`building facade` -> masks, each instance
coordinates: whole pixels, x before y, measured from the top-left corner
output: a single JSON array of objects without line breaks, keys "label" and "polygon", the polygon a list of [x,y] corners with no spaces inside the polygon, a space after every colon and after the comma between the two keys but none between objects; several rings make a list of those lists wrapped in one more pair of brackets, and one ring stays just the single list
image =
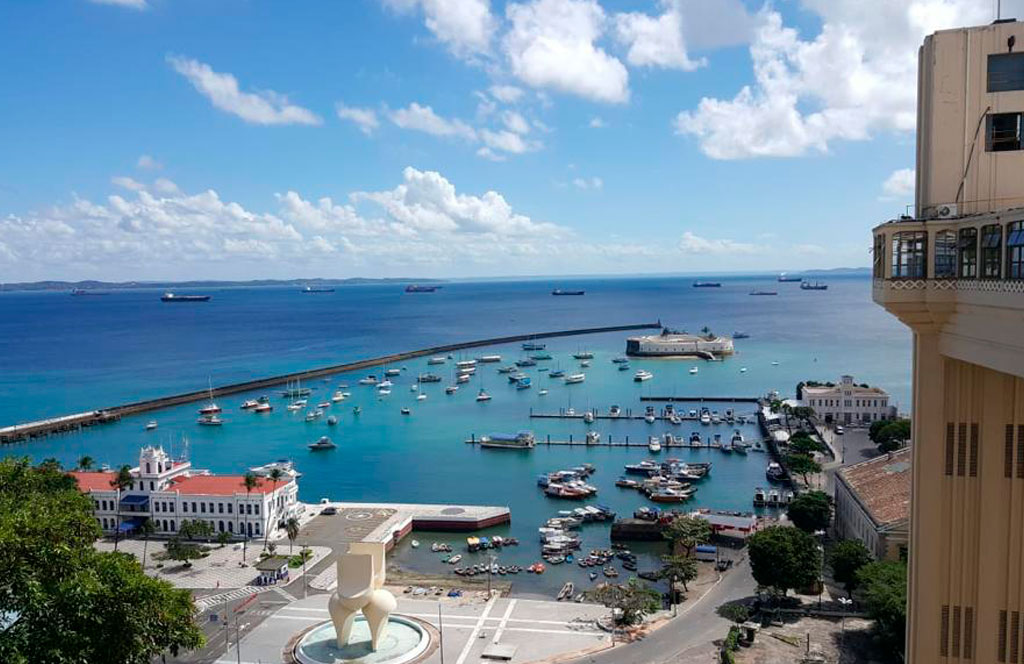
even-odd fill
[{"label": "building facade", "polygon": [[258,486],[247,493],[242,475],[216,475],[193,469],[189,461],[173,461],[161,447],[145,447],[140,451],[139,466],[131,469],[132,483],[121,491],[110,485],[118,473],[109,470],[72,472],[82,491],[88,493],[93,500],[95,518],[105,533],[130,532],[148,518],[156,526],[156,535],[170,536],[177,533],[184,521],[201,520],[210,524],[216,533],[226,532],[233,537],[262,537],[280,521],[296,514],[299,507],[297,496],[298,488],[294,477],[290,476],[276,483],[260,477]]},{"label": "building facade", "polygon": [[874,228],[874,299],[911,328],[913,335],[913,445],[907,660],[915,664],[959,662],[1020,662],[1024,657],[1024,206],[1024,52],[1024,25],[1010,20],[985,26],[937,32],[926,39],[920,51],[918,105],[916,213]]},{"label": "building facade", "polygon": [[834,422],[843,424],[868,423],[879,420],[893,419],[896,415],[896,408],[890,405],[888,392],[876,387],[866,387],[855,383],[852,376],[845,375],[840,378],[839,384],[831,385],[802,386],[802,402],[813,409],[818,418],[828,422]]},{"label": "building facade", "polygon": [[911,491],[911,448],[904,448],[896,452],[847,467],[836,473],[834,504],[834,527],[837,538],[859,540],[879,559],[897,560],[906,558],[908,550],[910,497]]},{"label": "building facade", "polygon": [[701,336],[684,333],[675,333],[666,329],[660,334],[631,337],[627,338],[626,354],[632,356],[691,356],[704,357],[709,359],[725,355],[731,355],[734,351],[733,338],[709,334]]}]

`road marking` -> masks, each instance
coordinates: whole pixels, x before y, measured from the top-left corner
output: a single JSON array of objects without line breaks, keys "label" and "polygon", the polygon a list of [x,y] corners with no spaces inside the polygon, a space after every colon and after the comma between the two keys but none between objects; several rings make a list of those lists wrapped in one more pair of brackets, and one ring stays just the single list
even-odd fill
[{"label": "road marking", "polygon": [[467,659],[481,628],[490,612],[494,606],[498,598],[495,596],[489,600],[475,626],[472,631],[455,664],[463,664]]},{"label": "road marking", "polygon": [[262,592],[263,588],[251,586],[247,586],[215,595],[207,596],[195,601],[196,610],[201,613],[221,604]]},{"label": "road marking", "polygon": [[492,643],[496,644],[499,643],[500,638],[505,629],[516,604],[517,600],[511,599],[495,633]]},{"label": "road marking", "polygon": [[271,588],[286,600],[290,602],[295,602],[299,600],[282,588],[278,587]]}]

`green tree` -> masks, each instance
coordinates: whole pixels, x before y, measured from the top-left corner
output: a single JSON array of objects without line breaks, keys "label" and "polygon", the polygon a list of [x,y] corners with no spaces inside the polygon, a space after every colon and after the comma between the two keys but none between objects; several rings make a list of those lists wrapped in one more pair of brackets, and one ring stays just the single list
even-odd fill
[{"label": "green tree", "polygon": [[289,555],[291,555],[294,541],[300,535],[300,524],[297,518],[293,517],[290,517],[285,524],[286,533],[289,540]]},{"label": "green tree", "polygon": [[197,559],[202,556],[202,549],[199,545],[176,536],[170,540],[165,544],[166,553],[169,558],[183,563],[186,568],[191,566],[191,560]]},{"label": "green tree", "polygon": [[625,584],[604,584],[589,592],[590,598],[612,609],[621,611],[621,624],[632,625],[640,623],[646,615],[658,610],[661,606],[659,593],[643,584],[638,579],[632,578]]},{"label": "green tree", "polygon": [[793,499],[788,506],[787,515],[794,525],[802,530],[812,533],[821,530],[826,530],[831,520],[832,506],[831,498],[825,493],[821,491],[809,491],[800,494]]},{"label": "green tree", "polygon": [[748,541],[748,551],[752,574],[759,585],[784,595],[791,589],[800,589],[810,587],[818,580],[821,563],[821,554],[815,539],[805,532],[796,528],[781,526],[772,526],[753,534]]},{"label": "green tree", "polygon": [[116,525],[114,545],[114,550],[117,552],[120,535],[121,526],[120,503],[121,492],[128,488],[132,485],[134,479],[132,475],[130,466],[126,465],[122,465],[114,477],[110,482],[110,486],[116,489]]},{"label": "green tree", "polygon": [[810,435],[803,431],[799,431],[791,437],[788,443],[789,452],[809,455],[819,450],[820,446],[812,439]]},{"label": "green tree", "polygon": [[683,584],[684,590],[688,591],[688,582],[695,580],[698,575],[698,569],[696,560],[688,555],[667,555],[661,557],[662,562],[662,566],[658,573],[659,577],[668,580],[673,583],[678,582]]},{"label": "green tree", "polygon": [[217,541],[222,549],[230,540],[231,536],[228,531],[220,531],[217,536]]},{"label": "green tree", "polygon": [[94,459],[92,457],[87,455],[82,455],[84,456],[80,457],[77,463],[77,468],[83,471],[87,471],[92,469],[95,463]]},{"label": "green tree", "polygon": [[148,517],[143,520],[136,532],[143,537],[144,543],[144,549],[141,564],[143,570],[145,570],[147,553],[148,551],[148,542],[150,538],[156,531],[156,527],[154,521]]},{"label": "green tree", "polygon": [[863,601],[868,613],[875,621],[875,628],[882,639],[894,652],[902,652],[904,645],[906,622],[907,588],[907,567],[902,561],[878,561],[866,564],[857,573],[858,595]]},{"label": "green tree", "polygon": [[712,532],[710,524],[706,519],[685,515],[676,517],[663,531],[663,536],[672,543],[673,554],[677,548],[682,548],[686,556],[690,556],[697,545],[705,543],[710,539]]},{"label": "green tree", "polygon": [[215,535],[215,530],[212,524],[206,521],[198,519],[186,520],[181,523],[178,531],[178,535],[190,541],[198,539],[203,539],[207,541]]},{"label": "green tree", "polygon": [[[869,430],[869,436],[872,441],[876,443],[880,451],[885,453],[894,451],[905,446],[910,439],[911,435],[911,425],[910,420],[904,419],[885,421],[883,425],[875,429],[874,422]],[[872,436],[872,429],[874,432]]]},{"label": "green tree", "polygon": [[784,463],[790,473],[801,475],[805,485],[809,485],[809,481],[808,476],[812,473],[816,473],[821,472],[822,468],[809,454],[790,453],[785,456]]},{"label": "green tree", "polygon": [[162,653],[197,648],[203,644],[202,632],[193,620],[194,605],[188,591],[175,589],[167,582],[147,577],[136,559],[123,553],[97,551],[92,545],[102,533],[93,515],[93,500],[79,491],[75,479],[50,466],[32,467],[27,459],[7,459],[0,461],[0,586],[0,615],[11,616],[0,637],[0,660],[6,664],[104,662],[147,664]]},{"label": "green tree", "polygon": [[846,539],[837,542],[830,552],[828,560],[834,579],[843,585],[848,594],[852,594],[858,584],[858,571],[872,561],[870,552],[864,544],[858,540]]},{"label": "green tree", "polygon": [[[247,472],[243,478],[243,485],[246,490],[247,499],[246,503],[248,507],[248,500],[251,494],[251,491],[260,485],[260,479],[255,473]],[[245,561],[247,548],[248,534],[247,525],[248,527],[248,513],[246,513],[243,526],[242,538],[243,546],[243,562]]]}]

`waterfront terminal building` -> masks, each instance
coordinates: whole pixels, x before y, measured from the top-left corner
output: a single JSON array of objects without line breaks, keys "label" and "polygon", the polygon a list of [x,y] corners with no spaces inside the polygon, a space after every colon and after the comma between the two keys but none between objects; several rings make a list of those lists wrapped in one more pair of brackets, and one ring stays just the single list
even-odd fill
[{"label": "waterfront terminal building", "polygon": [[93,498],[95,518],[105,533],[112,534],[119,528],[126,533],[133,531],[148,517],[156,527],[156,535],[171,536],[178,532],[183,521],[202,520],[210,524],[216,533],[226,532],[233,537],[261,537],[281,520],[295,515],[300,506],[297,499],[298,487],[293,474],[275,483],[264,477],[260,478],[258,486],[247,493],[242,475],[215,475],[205,471],[193,469],[190,462],[172,460],[161,447],[145,447],[140,451],[139,466],[131,469],[132,483],[121,491],[110,485],[118,473],[108,470],[71,472],[81,490]]},{"label": "waterfront terminal building", "polygon": [[807,406],[813,408],[817,417],[825,421],[843,424],[868,423],[879,420],[893,419],[896,415],[896,408],[890,405],[888,393],[880,388],[855,384],[852,376],[843,375],[838,384],[814,385],[803,385],[801,389],[802,402]]},{"label": "waterfront terminal building", "polygon": [[1024,24],[1011,20],[978,27],[940,31],[924,39],[919,61],[916,202],[914,213],[874,227],[874,299],[913,331],[912,486],[907,642],[907,661],[916,664],[1020,662],[1024,656]]},{"label": "waterfront terminal building", "polygon": [[834,529],[837,538],[859,540],[870,550],[876,559],[900,560],[906,558],[908,551],[909,517],[911,486],[911,448],[903,449],[841,469],[835,476],[834,510],[835,516]]},{"label": "waterfront terminal building", "polygon": [[661,334],[631,337],[627,338],[626,354],[632,356],[700,357],[709,360],[734,353],[733,339],[729,337],[717,336],[709,333],[704,336],[673,332],[665,328]]}]

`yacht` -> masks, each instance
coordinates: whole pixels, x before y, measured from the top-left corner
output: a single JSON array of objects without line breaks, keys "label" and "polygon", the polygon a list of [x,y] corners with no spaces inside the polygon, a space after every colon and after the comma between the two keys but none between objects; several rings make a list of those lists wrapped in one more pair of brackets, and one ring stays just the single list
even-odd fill
[{"label": "yacht", "polygon": [[550,378],[561,378],[565,376],[565,371],[560,369],[556,369],[548,373]]},{"label": "yacht", "polygon": [[515,385],[518,390],[527,389],[531,388],[531,380],[529,376],[524,376],[516,381]]},{"label": "yacht", "polygon": [[461,384],[469,382],[470,378],[470,374],[459,374],[456,379],[456,384]]},{"label": "yacht", "polygon": [[739,430],[736,430],[731,438],[730,445],[733,450],[742,454],[746,454],[750,445],[746,443],[743,436]]},{"label": "yacht", "polygon": [[628,357],[622,356],[616,356],[618,357],[612,358],[611,362],[617,364],[625,364],[629,362]]},{"label": "yacht", "polygon": [[445,393],[449,395],[453,394],[458,390],[458,386],[456,385],[450,385],[445,388]]},{"label": "yacht", "polygon": [[260,402],[253,410],[254,413],[267,413],[273,411],[273,406],[268,402]]},{"label": "yacht", "polygon": [[385,369],[384,376],[387,377],[395,377],[401,375],[401,370],[396,368]]},{"label": "yacht", "polygon": [[634,382],[642,382],[653,378],[653,373],[646,370],[640,369],[634,375]]},{"label": "yacht", "polygon": [[318,409],[307,411],[305,417],[305,421],[308,422],[314,421],[321,418],[324,412]]},{"label": "yacht", "polygon": [[425,400],[427,399],[427,395],[423,393],[421,393],[417,395],[417,400],[420,401]]},{"label": "yacht", "polygon": [[693,375],[697,374],[699,370],[698,367],[694,366],[689,369],[689,374]]},{"label": "yacht", "polygon": [[566,384],[576,384],[581,383],[585,381],[585,373],[577,373],[565,377],[564,382]]},{"label": "yacht", "polygon": [[786,476],[785,470],[783,469],[781,465],[773,461],[766,466],[766,476],[769,481],[780,482],[784,480]]},{"label": "yacht", "polygon": [[652,413],[649,413],[645,414],[644,419],[648,424],[652,424],[655,422],[656,418],[654,414]]},{"label": "yacht", "polygon": [[527,358],[515,361],[515,365],[520,368],[525,367],[529,367],[536,366],[537,362],[532,359]]},{"label": "yacht", "polygon": [[332,449],[336,448],[337,446],[328,436],[323,436],[315,442],[308,445],[309,449],[314,451]]},{"label": "yacht", "polygon": [[670,423],[674,425],[682,425],[682,420],[678,414],[672,413],[669,418]]},{"label": "yacht", "polygon": [[248,470],[259,477],[267,477],[275,469],[280,470],[286,476],[293,478],[298,478],[302,476],[302,473],[296,470],[292,461],[285,459],[279,459],[279,460],[259,466],[251,467]]},{"label": "yacht", "polygon": [[656,436],[649,437],[648,448],[650,452],[655,453],[660,452],[662,448],[661,443]]},{"label": "yacht", "polygon": [[326,409],[331,407],[332,403],[332,402],[328,401],[324,401],[317,404],[317,408],[320,409]]},{"label": "yacht", "polygon": [[212,296],[206,295],[180,295],[170,292],[166,292],[160,298],[162,302],[182,303],[193,302],[205,302],[210,300]]},{"label": "yacht", "polygon": [[412,392],[416,392],[419,390],[419,386],[415,384],[414,384],[410,386],[410,391]]},{"label": "yacht", "polygon": [[336,391],[331,398],[332,402],[338,402],[342,401],[346,398],[343,392],[339,391]]},{"label": "yacht", "polygon": [[402,407],[400,410],[401,414],[406,415],[412,414],[411,413],[411,409],[408,407]]},{"label": "yacht", "polygon": [[745,373],[747,372],[747,368],[745,367],[741,367],[740,369],[740,373]]},{"label": "yacht", "polygon": [[215,413],[202,414],[197,421],[198,424],[205,426],[219,426],[223,424],[223,420]]},{"label": "yacht", "polygon": [[513,435],[499,434],[485,435],[480,437],[479,442],[480,447],[484,448],[505,449],[518,449],[525,450],[532,449],[535,445],[535,439],[533,433],[529,431],[521,431]]},{"label": "yacht", "polygon": [[530,351],[534,351],[545,350],[546,344],[541,343],[529,342],[521,344],[522,350]]},{"label": "yacht", "polygon": [[612,405],[609,410],[609,415],[612,417],[618,417],[621,413],[621,408],[617,405]]},{"label": "yacht", "polygon": [[538,393],[539,396],[544,396],[548,394],[548,390],[546,389],[541,389]]},{"label": "yacht", "polygon": [[417,377],[417,382],[422,383],[438,383],[442,381],[441,377],[435,374],[429,373],[421,374]]},{"label": "yacht", "polygon": [[709,410],[705,408],[702,408],[700,413],[699,420],[702,425],[710,425],[712,421],[711,414]]},{"label": "yacht", "polygon": [[584,413],[583,418],[584,422],[588,424],[593,423],[595,419],[595,416],[592,410],[589,410]]},{"label": "yacht", "polygon": [[700,432],[693,431],[689,439],[689,443],[692,445],[702,445],[703,443]]},{"label": "yacht", "polygon": [[240,408],[244,410],[254,409],[259,405],[258,401],[254,399],[250,399],[245,401],[241,404]]},{"label": "yacht", "polygon": [[485,355],[477,358],[477,361],[481,363],[498,363],[502,361],[502,356],[497,354],[493,355]]},{"label": "yacht", "polygon": [[489,401],[493,398],[482,388],[481,389],[476,397],[476,401],[480,402]]},{"label": "yacht", "polygon": [[393,387],[393,382],[387,379],[386,379],[377,384],[379,389],[388,389]]},{"label": "yacht", "polygon": [[391,390],[388,388],[379,388],[377,392],[378,395],[382,396],[386,396],[391,394]]},{"label": "yacht", "polygon": [[593,431],[588,431],[585,438],[585,442],[587,445],[598,444],[600,441],[600,433]]},{"label": "yacht", "polygon": [[446,363],[446,358],[442,356],[438,356],[436,357],[432,357],[428,359],[427,364],[430,365],[438,365]]},{"label": "yacht", "polygon": [[516,365],[509,365],[498,368],[498,374],[507,374],[516,371]]},{"label": "yacht", "polygon": [[287,407],[288,411],[297,411],[303,409],[307,404],[307,400],[302,399],[291,402]]},{"label": "yacht", "polygon": [[621,371],[627,371],[631,368],[629,363],[618,364],[618,370]]},{"label": "yacht", "polygon": [[581,352],[577,352],[572,355],[573,358],[579,360],[589,360],[594,358],[594,353],[587,351],[583,351]]},{"label": "yacht", "polygon": [[359,380],[357,384],[364,385],[368,385],[370,386],[379,384],[378,378],[374,375],[371,374]]},{"label": "yacht", "polygon": [[158,426],[158,424],[156,420],[150,420],[145,426],[145,430],[148,431],[155,430]]},{"label": "yacht", "polygon": [[460,369],[472,367],[476,367],[477,361],[478,360],[472,359],[470,360],[464,360],[456,362],[456,367]]}]

